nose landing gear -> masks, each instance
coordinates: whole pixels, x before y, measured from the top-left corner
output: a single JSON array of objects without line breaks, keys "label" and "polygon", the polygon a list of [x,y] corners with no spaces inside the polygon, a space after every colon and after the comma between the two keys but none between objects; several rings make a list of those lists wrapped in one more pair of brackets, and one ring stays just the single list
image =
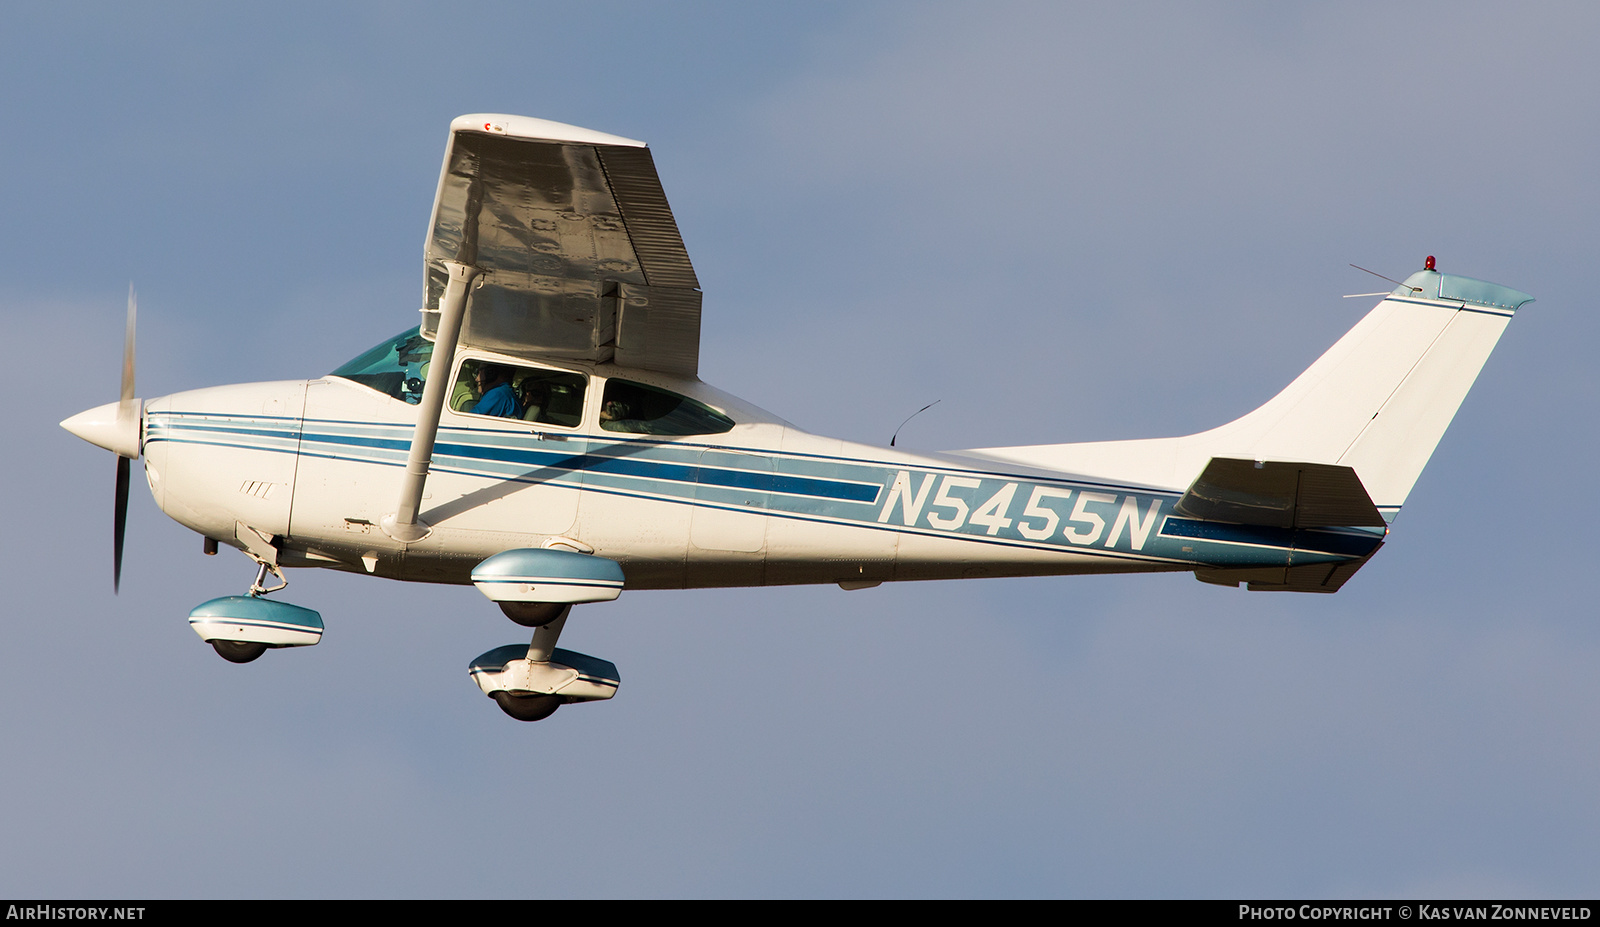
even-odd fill
[{"label": "nose landing gear", "polygon": [[[224,660],[240,664],[252,662],[270,648],[309,646],[320,642],[324,624],[316,611],[281,602],[266,600],[263,595],[283,589],[288,583],[277,567],[262,562],[254,581],[245,596],[227,596],[211,600],[193,609],[189,616],[190,625]],[[279,584],[270,588],[264,585],[269,571],[279,580]]]}]

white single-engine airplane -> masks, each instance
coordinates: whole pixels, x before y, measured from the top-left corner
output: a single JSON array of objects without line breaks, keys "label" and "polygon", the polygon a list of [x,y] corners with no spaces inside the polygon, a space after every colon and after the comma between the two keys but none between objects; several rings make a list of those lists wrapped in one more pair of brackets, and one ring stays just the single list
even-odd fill
[{"label": "white single-engine airplane", "polygon": [[493,649],[470,663],[470,677],[513,718],[537,721],[567,703],[611,698],[620,681],[613,663],[554,647],[573,604],[614,600],[622,590],[827,583],[854,590],[888,581],[1185,570],[1206,582],[1254,589],[1333,593],[1371,557],[1511,317],[1531,296],[1505,287],[1436,271],[1432,257],[1281,393],[1252,413],[1210,431],[1174,438],[915,453],[811,435],[697,379],[701,289],[644,143],[536,118],[478,114],[453,120],[428,234],[421,322],[318,379],[222,386],[142,401],[133,397],[133,303],[130,299],[121,399],[63,421],[65,429],[118,455],[113,581],[119,578],[130,461],[143,455],[148,483],[161,510],[203,536],[205,552],[233,545],[259,565],[247,595],[216,598],[191,611],[190,625],[227,660],[246,663],[269,649],[317,644],[324,626],[317,612],[265,597],[285,585],[284,567],[322,567],[409,581],[474,584],[533,640]]}]

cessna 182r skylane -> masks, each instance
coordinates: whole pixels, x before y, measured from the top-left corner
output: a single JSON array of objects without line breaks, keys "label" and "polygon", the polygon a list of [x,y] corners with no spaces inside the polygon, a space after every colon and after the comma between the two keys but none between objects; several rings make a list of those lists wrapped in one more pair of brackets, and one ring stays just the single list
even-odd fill
[{"label": "cessna 182r skylane", "polygon": [[860,445],[810,434],[697,379],[701,289],[644,143],[536,118],[474,114],[453,120],[427,238],[422,322],[319,379],[213,387],[145,401],[133,398],[133,299],[120,400],[66,419],[65,429],[119,455],[114,564],[119,576],[130,461],[143,455],[148,483],[161,510],[203,536],[206,552],[234,545],[259,565],[248,594],[214,599],[191,611],[190,625],[227,660],[246,663],[269,649],[317,644],[324,628],[317,612],[265,597],[285,585],[284,567],[322,567],[409,581],[473,584],[532,634],[532,642],[495,648],[470,663],[471,678],[513,718],[538,721],[565,703],[611,698],[620,681],[613,663],[554,647],[573,604],[613,600],[624,590],[833,582],[849,590],[897,580],[1189,570],[1205,582],[1263,590],[1333,593],[1371,557],[1512,315],[1532,297],[1506,287],[1436,271],[1431,257],[1287,388],[1256,411],[1211,431],[1175,438],[925,452]]}]

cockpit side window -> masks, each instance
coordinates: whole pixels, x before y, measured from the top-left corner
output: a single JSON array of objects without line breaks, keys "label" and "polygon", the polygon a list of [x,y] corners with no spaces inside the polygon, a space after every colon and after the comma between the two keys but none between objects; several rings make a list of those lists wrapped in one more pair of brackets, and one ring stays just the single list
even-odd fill
[{"label": "cockpit side window", "polygon": [[691,398],[659,388],[620,379],[610,379],[606,382],[599,423],[605,431],[675,436],[718,434],[731,430],[735,423],[726,416]]},{"label": "cockpit side window", "polygon": [[481,360],[470,359],[462,363],[448,405],[456,412],[520,420],[531,423],[575,428],[581,422],[587,377],[581,374],[551,369],[527,367]]},{"label": "cockpit side window", "polygon": [[333,371],[330,375],[348,379],[410,404],[419,404],[434,344],[422,337],[418,328],[413,328],[379,344]]}]

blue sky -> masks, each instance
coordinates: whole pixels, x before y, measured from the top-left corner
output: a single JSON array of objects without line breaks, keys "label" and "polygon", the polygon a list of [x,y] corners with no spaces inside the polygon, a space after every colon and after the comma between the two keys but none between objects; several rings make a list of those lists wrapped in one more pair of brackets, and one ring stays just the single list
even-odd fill
[{"label": "blue sky", "polygon": [[[253,14],[182,5],[61,4],[10,13],[0,40],[0,243],[11,357],[0,559],[8,640],[0,650],[0,893],[16,896],[1593,896],[1600,867],[1600,653],[1583,539],[1598,396],[1588,277],[1595,265],[1600,11],[1582,4],[923,4],[280,4]],[[1399,277],[1436,253],[1442,268],[1532,292],[1411,496],[1386,549],[1335,597],[1247,594],[1176,575],[631,594],[573,617],[562,644],[616,661],[625,680],[618,698],[524,727],[502,717],[465,677],[469,658],[522,635],[472,589],[404,586],[339,574],[294,574],[289,600],[321,610],[330,629],[322,645],[238,667],[221,662],[185,626],[190,607],[248,584],[250,564],[232,550],[212,559],[135,484],[122,595],[109,594],[112,460],[57,428],[59,419],[115,397],[125,288],[140,288],[139,393],[322,374],[415,319],[424,228],[450,117],[479,110],[529,114],[648,140],[706,293],[701,376],[814,431],[879,443],[916,407],[943,399],[901,433],[904,445],[945,448],[1179,434],[1230,420],[1274,394],[1371,306],[1340,296],[1382,288],[1349,262]]]}]

